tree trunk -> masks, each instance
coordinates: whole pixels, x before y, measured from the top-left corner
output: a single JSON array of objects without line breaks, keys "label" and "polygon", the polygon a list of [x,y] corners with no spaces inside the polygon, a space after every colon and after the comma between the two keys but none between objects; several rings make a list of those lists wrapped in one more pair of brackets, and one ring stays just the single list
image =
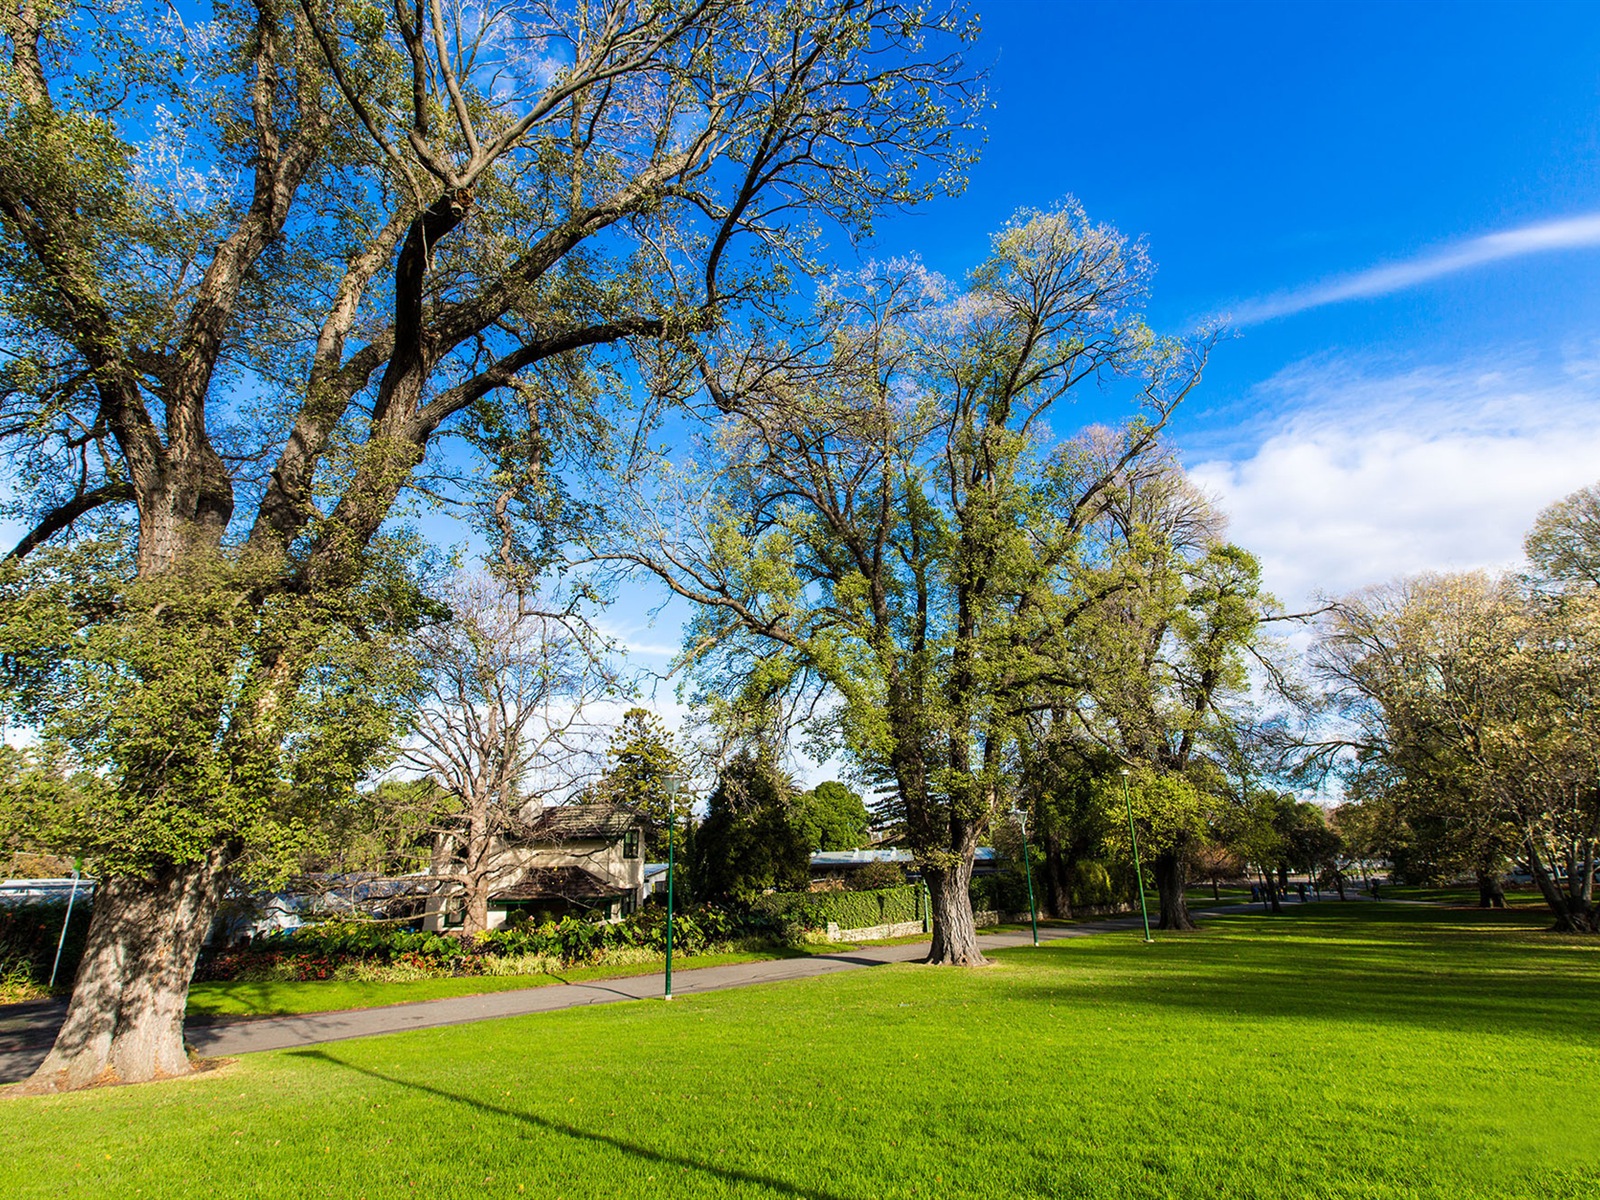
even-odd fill
[{"label": "tree trunk", "polygon": [[1529,866],[1537,885],[1555,917],[1552,931],[1574,933],[1600,933],[1600,915],[1589,905],[1574,901],[1557,887],[1538,851],[1536,840],[1530,830],[1528,834]]},{"label": "tree trunk", "polygon": [[1063,852],[1059,840],[1052,835],[1046,835],[1045,844],[1046,909],[1050,916],[1059,919],[1071,919],[1073,915],[1071,882],[1074,866]]},{"label": "tree trunk", "polygon": [[1180,852],[1168,851],[1157,855],[1154,865],[1160,908],[1159,929],[1190,932],[1196,928],[1188,910],[1184,890],[1186,879],[1186,860]]},{"label": "tree trunk", "polygon": [[968,887],[972,872],[972,855],[967,853],[954,868],[931,868],[924,871],[931,898],[932,942],[927,962],[931,964],[969,966],[985,965],[987,961],[977,945],[975,924]]},{"label": "tree trunk", "polygon": [[1479,868],[1476,873],[1476,877],[1480,898],[1478,907],[1503,909],[1507,907],[1499,872],[1493,869]]},{"label": "tree trunk", "polygon": [[46,1059],[18,1091],[29,1094],[64,1091],[100,1083],[133,1083],[188,1074],[192,1069],[183,1041],[183,1022],[188,990],[202,944],[216,912],[225,878],[220,854],[210,860],[142,877],[104,879],[97,883],[91,921],[67,1016]]},{"label": "tree trunk", "polygon": [[488,881],[486,877],[469,881],[466,886],[462,932],[467,937],[487,930],[488,912]]}]

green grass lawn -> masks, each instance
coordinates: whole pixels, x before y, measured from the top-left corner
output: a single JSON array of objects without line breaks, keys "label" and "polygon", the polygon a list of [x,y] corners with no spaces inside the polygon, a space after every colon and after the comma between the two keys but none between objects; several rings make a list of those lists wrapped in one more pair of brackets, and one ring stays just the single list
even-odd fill
[{"label": "green grass lawn", "polygon": [[[1479,894],[1475,886],[1440,887],[1411,885],[1380,885],[1380,897],[1384,899],[1409,900],[1452,906],[1477,907],[1479,903]],[[1546,909],[1546,902],[1538,889],[1507,887],[1504,893],[1508,907],[1517,908]]]},{"label": "green grass lawn", "polygon": [[[311,981],[281,982],[205,982],[191,985],[187,1013],[191,1017],[254,1017],[345,1010],[539,987],[553,984],[594,981],[657,973],[663,969],[663,961],[623,966],[573,967],[554,974],[448,977],[400,982]],[[812,951],[808,948],[773,947],[769,950],[674,956],[674,970],[786,958]],[[824,949],[849,949],[831,946]]]},{"label": "green grass lawn", "polygon": [[1136,936],[1105,935],[1007,951],[987,971],[892,965],[795,983],[534,1016],[251,1056],[195,1080],[0,1103],[10,1142],[0,1165],[0,1194],[9,1197],[643,1197],[1263,1197],[1575,1197],[1600,1193],[1592,1130],[1600,1087],[1600,941],[1543,934],[1536,916],[1352,903],[1216,918],[1202,932],[1143,945]]},{"label": "green grass lawn", "polygon": [[[1202,886],[1190,886],[1185,891],[1185,900],[1191,908],[1205,907],[1217,904],[1234,904],[1251,902],[1250,889],[1223,885],[1217,889],[1218,896],[1214,897],[1212,887],[1207,884]],[[1159,896],[1150,892],[1151,903],[1159,906]]]}]

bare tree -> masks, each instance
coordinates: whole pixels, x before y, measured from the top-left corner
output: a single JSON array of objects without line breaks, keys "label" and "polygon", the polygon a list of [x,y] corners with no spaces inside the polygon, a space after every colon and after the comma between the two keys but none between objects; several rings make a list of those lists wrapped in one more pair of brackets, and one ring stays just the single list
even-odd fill
[{"label": "bare tree", "polygon": [[464,903],[464,933],[486,929],[489,895],[504,879],[503,843],[526,830],[523,808],[551,795],[570,796],[598,767],[605,731],[595,720],[594,704],[618,693],[618,678],[606,659],[607,646],[573,608],[539,609],[524,594],[483,578],[456,582],[449,592],[451,618],[424,631],[420,638],[432,690],[418,708],[413,738],[401,754],[402,766],[425,773],[454,800],[435,831],[438,848],[431,874]]}]

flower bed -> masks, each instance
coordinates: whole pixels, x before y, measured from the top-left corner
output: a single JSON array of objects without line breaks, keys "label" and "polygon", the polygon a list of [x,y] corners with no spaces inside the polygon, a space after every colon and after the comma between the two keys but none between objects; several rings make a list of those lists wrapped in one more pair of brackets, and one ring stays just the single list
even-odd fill
[{"label": "flower bed", "polygon": [[[250,946],[205,953],[195,975],[196,981],[400,980],[448,976],[501,975],[615,961],[646,961],[665,950],[665,911],[651,906],[618,923],[604,924],[570,918],[541,924],[525,923],[471,935],[408,930],[377,922],[351,921],[323,922],[258,940]],[[698,907],[674,915],[674,948],[684,955],[725,949],[752,936],[750,924],[716,908]]]}]

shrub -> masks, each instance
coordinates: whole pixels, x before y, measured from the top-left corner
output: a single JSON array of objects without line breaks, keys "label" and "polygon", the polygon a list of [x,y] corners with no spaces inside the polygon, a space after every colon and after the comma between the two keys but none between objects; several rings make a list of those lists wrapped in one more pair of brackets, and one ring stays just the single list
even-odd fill
[{"label": "shrub", "polygon": [[902,887],[906,884],[905,872],[900,865],[890,862],[871,862],[850,873],[845,882],[846,889],[852,891],[874,891]]},{"label": "shrub", "polygon": [[[261,939],[248,948],[215,950],[202,957],[195,980],[240,981],[347,979],[411,979],[443,976],[504,975],[546,971],[589,962],[643,963],[660,956],[665,950],[666,918],[662,907],[648,906],[619,923],[607,924],[569,917],[557,922],[518,922],[468,938],[457,934],[407,930],[380,922],[330,921]],[[711,906],[697,906],[675,914],[674,949],[681,954],[699,953],[768,932],[771,920],[749,920]]]},{"label": "shrub", "polygon": [[1028,907],[1027,881],[1019,864],[990,875],[974,877],[970,882],[969,890],[974,910],[992,910],[1004,913],[1026,911]]},{"label": "shrub", "polygon": [[1104,863],[1092,860],[1074,863],[1071,899],[1074,906],[1101,906],[1115,904],[1126,898],[1127,889],[1118,887]]},{"label": "shrub", "polygon": [[[65,900],[0,907],[0,975],[8,989],[22,991],[30,984],[42,988],[49,979],[67,909]],[[92,903],[80,895],[73,905],[57,978],[57,986],[72,983],[80,960],[92,912]]]}]

